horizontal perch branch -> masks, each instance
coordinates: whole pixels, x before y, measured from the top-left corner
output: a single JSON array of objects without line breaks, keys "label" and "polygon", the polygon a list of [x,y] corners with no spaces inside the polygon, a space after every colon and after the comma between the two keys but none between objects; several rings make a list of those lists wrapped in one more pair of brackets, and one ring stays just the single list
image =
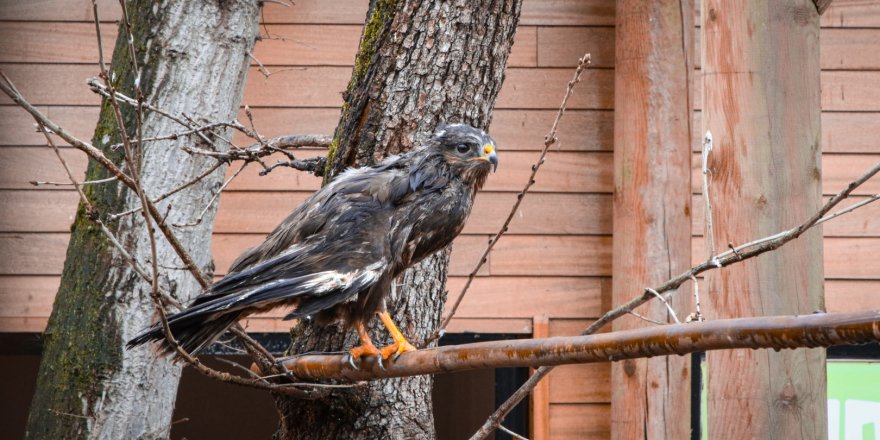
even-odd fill
[{"label": "horizontal perch branch", "polygon": [[382,369],[374,362],[367,362],[357,370],[348,365],[348,354],[304,355],[281,359],[284,365],[297,377],[307,379],[361,380],[454,372],[476,369],[508,367],[530,367],[582,363],[592,363],[724,349],[747,348],[790,349],[800,347],[821,347],[843,344],[856,344],[880,341],[880,311],[847,313],[824,313],[801,316],[783,316],[731,319],[694,323],[668,325],[593,335],[485,342],[427,349],[406,353]]}]

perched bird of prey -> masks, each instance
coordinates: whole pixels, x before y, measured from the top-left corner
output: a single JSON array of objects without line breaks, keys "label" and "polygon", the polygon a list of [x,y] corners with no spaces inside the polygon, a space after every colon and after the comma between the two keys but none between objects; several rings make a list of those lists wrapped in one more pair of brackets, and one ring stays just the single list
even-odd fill
[{"label": "perched bird of prey", "polygon": [[[228,274],[207,289],[186,309],[168,317],[169,328],[183,349],[194,354],[208,346],[237,321],[249,315],[284,306],[294,308],[284,319],[311,317],[317,325],[342,320],[356,329],[361,344],[350,351],[353,361],[367,355],[385,358],[416,349],[404,338],[385,308],[385,300],[394,279],[406,269],[450,244],[462,229],[472,207],[475,192],[482,187],[490,170],[498,167],[495,143],[485,132],[464,124],[440,126],[426,144],[409,152],[388,158],[375,167],[349,169],[318,191],[296,209],[259,245],[245,252],[231,266]],[[395,342],[380,350],[372,342],[365,327],[374,314],[378,314]],[[165,353],[174,351],[157,324],[128,343],[129,348],[151,341],[161,341]]]}]

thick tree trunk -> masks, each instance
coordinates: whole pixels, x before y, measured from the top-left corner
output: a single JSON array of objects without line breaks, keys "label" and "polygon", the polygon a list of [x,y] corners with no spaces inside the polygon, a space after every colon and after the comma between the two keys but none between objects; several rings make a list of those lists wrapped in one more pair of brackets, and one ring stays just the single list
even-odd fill
[{"label": "thick tree trunk", "polygon": [[[81,204],[72,231],[60,286],[47,329],[36,391],[29,418],[27,435],[31,438],[61,439],[82,438],[167,438],[181,367],[155,355],[149,346],[125,351],[124,343],[157,319],[148,284],[139,279],[104,235],[90,222]],[[136,0],[128,4],[139,66],[143,69],[141,84],[148,102],[173,114],[186,113],[197,120],[224,121],[237,116],[248,64],[248,52],[252,50],[257,34],[259,7],[255,0],[209,2]],[[155,197],[198,176],[214,163],[214,159],[188,156],[179,147],[201,142],[197,137],[147,143],[139,152],[141,182],[148,196]],[[159,203],[160,212],[172,207],[166,223],[192,223],[224,179],[222,168],[192,187]],[[116,181],[85,187],[86,193],[102,217],[140,206],[137,195]],[[215,211],[212,207],[197,226],[178,228],[178,237],[201,269],[211,272],[210,240]],[[129,252],[146,268],[151,249],[142,217],[137,213],[109,223]],[[92,143],[122,167],[122,153],[107,147],[122,140],[110,105],[105,99]],[[125,28],[120,28],[110,75],[121,93],[134,97],[130,55]],[[160,285],[184,302],[201,290],[189,271],[161,269]],[[146,112],[142,136],[149,137],[181,131],[183,127],[155,113]],[[159,267],[181,267],[181,262],[161,234],[156,234]],[[122,109],[129,134],[136,139],[136,115],[131,106]],[[107,178],[107,171],[90,161],[85,180]]]},{"label": "thick tree trunk", "polygon": [[[714,239],[718,248],[746,242],[795,226],[818,210],[821,204],[819,16],[812,0],[744,0],[732,1],[704,0],[702,9],[704,90],[703,97],[703,132],[710,130],[714,137],[714,148],[709,156],[710,192],[714,208]],[[786,352],[739,350],[720,351],[708,353],[708,437],[715,439],[767,438],[772,439],[826,438],[825,352],[821,349],[800,349]],[[779,250],[709,274],[705,310],[708,319],[807,313],[824,310],[822,228],[815,228]]]},{"label": "thick tree trunk", "polygon": [[[464,122],[485,129],[489,125],[492,109],[501,86],[520,11],[521,0],[389,1],[379,0],[371,3],[352,77],[346,93],[342,114],[328,158],[328,179],[347,167],[373,164],[386,155],[409,150],[425,139],[440,122]],[[287,439],[377,439],[417,439],[435,437],[431,401],[432,376],[374,381],[365,388],[337,392],[325,400],[307,401],[276,397],[281,419],[281,437]],[[406,336],[416,343],[430,335],[438,323],[445,300],[444,286],[449,252],[440,252],[406,273],[389,301],[389,309]],[[356,344],[355,336],[341,328],[317,328],[302,323],[292,331],[294,352],[344,350]],[[374,320],[370,333],[376,340],[388,343],[387,335]]]},{"label": "thick tree trunk", "polygon": [[[615,170],[613,280],[613,304],[623,304],[647,286],[657,285],[691,266],[691,94],[693,23],[693,3],[688,0],[669,0],[646,2],[642,0],[618,0],[616,12],[615,103]],[[688,437],[690,430],[690,408],[689,357],[672,356],[628,360],[612,364],[612,437],[619,439],[680,439]],[[659,322],[675,322],[661,302],[653,301],[639,312]],[[690,295],[681,292],[668,300],[682,318],[688,314],[692,301]],[[631,316],[614,321],[614,331],[638,328],[653,325]]]}]

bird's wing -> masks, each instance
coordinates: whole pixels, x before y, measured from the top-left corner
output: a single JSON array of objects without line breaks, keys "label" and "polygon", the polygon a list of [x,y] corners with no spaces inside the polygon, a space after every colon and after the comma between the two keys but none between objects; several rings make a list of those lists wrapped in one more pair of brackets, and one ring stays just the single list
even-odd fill
[{"label": "bird's wing", "polygon": [[233,308],[265,307],[273,304],[282,305],[284,300],[306,295],[311,299],[330,296],[343,300],[371,286],[392,270],[394,232],[389,232],[400,203],[411,191],[406,173],[388,169],[383,172],[372,171],[353,173],[319,191],[291,214],[262,244],[248,251],[233,264],[228,275],[216,283],[203,295],[197,298],[193,306],[211,303],[216,307]]}]

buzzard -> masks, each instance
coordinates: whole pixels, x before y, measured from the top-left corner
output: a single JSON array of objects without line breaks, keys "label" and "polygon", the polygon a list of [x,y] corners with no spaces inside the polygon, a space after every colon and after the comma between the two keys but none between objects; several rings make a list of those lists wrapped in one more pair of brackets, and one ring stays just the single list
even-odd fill
[{"label": "buzzard", "polygon": [[[284,319],[309,317],[318,325],[341,320],[355,328],[361,343],[350,350],[352,363],[364,356],[380,356],[384,359],[415,349],[405,338],[386,311],[385,300],[394,279],[406,269],[448,245],[460,232],[471,210],[475,193],[484,183],[490,170],[498,167],[495,143],[484,131],[462,124],[440,126],[424,145],[404,154],[389,157],[374,167],[349,169],[318,191],[297,208],[259,245],[243,253],[231,266],[227,275],[208,288],[186,309],[167,317],[170,329],[182,348],[194,355],[208,346],[237,321],[249,315],[283,306],[294,308]],[[372,342],[364,326],[377,313],[395,342],[380,350]],[[161,341],[164,353],[174,352],[157,324],[127,343],[129,348],[151,341]]]}]

